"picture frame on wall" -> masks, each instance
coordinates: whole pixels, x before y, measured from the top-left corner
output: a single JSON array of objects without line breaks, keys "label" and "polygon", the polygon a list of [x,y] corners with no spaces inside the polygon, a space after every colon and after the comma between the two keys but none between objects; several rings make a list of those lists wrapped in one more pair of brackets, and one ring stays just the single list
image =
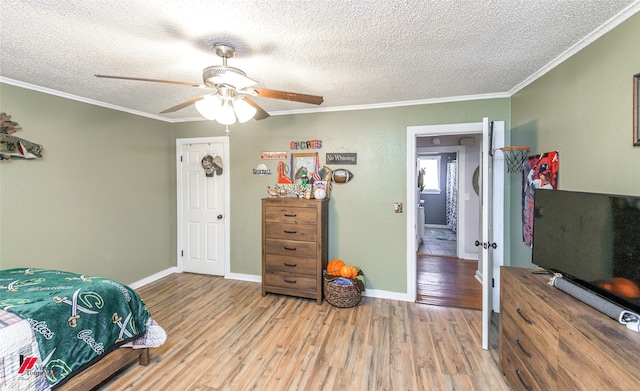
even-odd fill
[{"label": "picture frame on wall", "polygon": [[290,173],[292,181],[296,184],[296,176],[299,171],[302,167],[305,167],[308,175],[312,175],[317,170],[318,164],[318,152],[312,153],[295,153],[291,154],[292,165],[291,163],[292,168]]},{"label": "picture frame on wall", "polygon": [[639,93],[640,87],[640,73],[636,73],[633,78],[633,146],[640,146],[640,131],[639,127],[640,105]]}]

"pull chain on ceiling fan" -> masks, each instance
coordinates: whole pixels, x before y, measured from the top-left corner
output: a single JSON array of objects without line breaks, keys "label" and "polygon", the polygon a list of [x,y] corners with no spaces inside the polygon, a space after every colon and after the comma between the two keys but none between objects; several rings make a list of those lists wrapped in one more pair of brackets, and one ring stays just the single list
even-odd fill
[{"label": "pull chain on ceiling fan", "polygon": [[216,54],[222,58],[224,64],[208,67],[203,70],[203,85],[192,83],[177,81],[132,77],[104,75],[96,74],[95,77],[154,82],[182,85],[199,88],[212,88],[213,93],[190,99],[163,111],[159,114],[174,112],[194,104],[199,113],[207,119],[217,121],[228,126],[238,121],[242,123],[254,118],[258,120],[268,118],[269,114],[253,101],[250,97],[270,98],[319,105],[323,102],[323,97],[261,88],[249,88],[259,83],[248,77],[244,71],[227,65],[227,59],[236,55],[233,47],[226,45],[216,45],[214,49]]}]

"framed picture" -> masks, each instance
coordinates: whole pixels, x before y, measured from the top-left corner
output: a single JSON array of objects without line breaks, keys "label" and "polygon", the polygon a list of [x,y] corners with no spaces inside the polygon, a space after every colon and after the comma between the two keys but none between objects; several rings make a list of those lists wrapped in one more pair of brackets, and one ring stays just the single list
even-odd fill
[{"label": "framed picture", "polygon": [[295,153],[291,154],[291,168],[290,172],[293,183],[295,183],[298,178],[300,170],[304,167],[306,170],[309,178],[316,170],[318,165],[318,152],[314,153]]},{"label": "framed picture", "polygon": [[633,140],[634,146],[640,146],[640,132],[639,127],[640,105],[639,93],[640,87],[640,73],[634,75],[633,82]]}]

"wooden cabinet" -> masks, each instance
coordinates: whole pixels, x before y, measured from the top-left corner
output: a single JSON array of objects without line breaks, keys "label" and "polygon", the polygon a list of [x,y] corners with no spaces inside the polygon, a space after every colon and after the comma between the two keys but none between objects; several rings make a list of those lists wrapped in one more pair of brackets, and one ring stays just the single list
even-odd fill
[{"label": "wooden cabinet", "polygon": [[532,274],[533,269],[501,267],[501,293],[499,367],[513,390],[563,390],[567,389],[584,390],[640,390],[640,373],[637,360],[640,355],[640,334],[629,330],[623,325],[558,289],[547,284],[551,276]]},{"label": "wooden cabinet", "polygon": [[314,299],[322,305],[322,271],[326,268],[328,255],[328,200],[311,200],[291,198],[264,198],[262,202],[262,295],[269,293],[275,293]]}]

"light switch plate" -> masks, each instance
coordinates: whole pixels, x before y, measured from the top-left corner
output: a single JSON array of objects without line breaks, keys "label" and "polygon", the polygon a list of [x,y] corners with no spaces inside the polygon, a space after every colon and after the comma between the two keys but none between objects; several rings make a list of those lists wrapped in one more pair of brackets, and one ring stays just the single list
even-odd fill
[{"label": "light switch plate", "polygon": [[402,213],[402,205],[404,205],[400,202],[396,203],[394,203],[394,209],[395,213]]}]

